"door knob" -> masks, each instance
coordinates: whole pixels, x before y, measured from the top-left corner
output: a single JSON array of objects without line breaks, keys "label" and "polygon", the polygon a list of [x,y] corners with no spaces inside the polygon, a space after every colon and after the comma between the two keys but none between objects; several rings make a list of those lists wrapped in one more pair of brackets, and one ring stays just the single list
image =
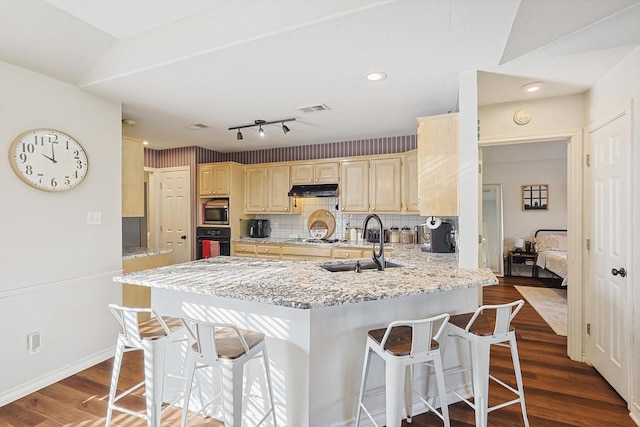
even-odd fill
[{"label": "door knob", "polygon": [[188,238],[186,237],[188,236],[185,235],[181,236],[182,241],[183,240],[186,240]]},{"label": "door knob", "polygon": [[626,277],[627,272],[626,271],[624,268],[617,269],[613,268],[611,271],[611,274],[615,276],[618,275],[619,275],[622,277]]}]

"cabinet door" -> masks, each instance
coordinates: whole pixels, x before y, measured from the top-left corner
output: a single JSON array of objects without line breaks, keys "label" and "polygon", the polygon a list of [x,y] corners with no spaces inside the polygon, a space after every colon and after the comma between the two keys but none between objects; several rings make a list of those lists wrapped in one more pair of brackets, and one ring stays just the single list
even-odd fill
[{"label": "cabinet door", "polygon": [[219,196],[220,195],[229,195],[230,191],[230,164],[215,165],[214,163],[212,170],[212,174],[213,182],[212,187],[213,195]]},{"label": "cabinet door", "polygon": [[402,169],[402,213],[419,213],[418,198],[418,171],[417,150],[413,150],[404,156],[403,160]]},{"label": "cabinet door", "polygon": [[212,164],[202,164],[198,166],[198,189],[199,195],[204,196],[209,196],[213,194],[214,190],[214,170]]},{"label": "cabinet door", "polygon": [[341,178],[340,201],[340,209],[344,212],[369,212],[369,160],[362,160],[360,161],[343,161],[341,164]]},{"label": "cabinet door", "polygon": [[248,167],[245,172],[246,176],[245,183],[246,183],[245,192],[245,212],[250,213],[263,213],[266,209],[266,169],[263,167]]},{"label": "cabinet door", "polygon": [[290,200],[288,193],[290,188],[289,167],[288,165],[282,165],[280,166],[272,166],[267,169],[269,190],[267,207],[267,211],[277,213],[290,213]]},{"label": "cabinet door", "polygon": [[127,139],[122,139],[122,217],[144,217],[144,149],[142,141]]},{"label": "cabinet door", "polygon": [[370,161],[370,203],[372,212],[400,212],[401,208],[401,160],[398,156],[397,158],[381,159],[375,159]]},{"label": "cabinet door", "polygon": [[291,166],[291,184],[308,184],[313,183],[314,179],[314,163],[305,163],[303,164],[296,164]]},{"label": "cabinet door", "polygon": [[314,178],[316,183],[338,183],[339,181],[340,166],[339,162],[319,162],[314,165]]},{"label": "cabinet door", "polygon": [[457,216],[459,212],[458,196],[459,192],[459,145],[458,114],[447,114],[445,115],[419,118],[418,135],[418,143],[419,205],[420,215],[427,216]]}]

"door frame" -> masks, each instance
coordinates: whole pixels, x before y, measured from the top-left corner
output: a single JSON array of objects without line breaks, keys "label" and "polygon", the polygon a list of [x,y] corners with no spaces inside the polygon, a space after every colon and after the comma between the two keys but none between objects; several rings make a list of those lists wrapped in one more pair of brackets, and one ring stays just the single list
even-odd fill
[{"label": "door frame", "polygon": [[583,287],[584,281],[587,276],[584,271],[584,260],[587,255],[586,245],[581,244],[584,240],[583,232],[584,200],[583,194],[584,188],[584,154],[583,128],[577,128],[526,133],[515,135],[507,135],[495,138],[479,139],[478,144],[479,148],[493,146],[565,140],[567,144],[567,207],[568,253],[575,254],[569,258],[568,273],[574,284],[579,282],[580,286],[567,286],[568,302],[568,321],[567,354],[570,359],[577,361],[585,362],[585,351],[584,347],[586,328],[584,320],[585,306],[585,293]]}]

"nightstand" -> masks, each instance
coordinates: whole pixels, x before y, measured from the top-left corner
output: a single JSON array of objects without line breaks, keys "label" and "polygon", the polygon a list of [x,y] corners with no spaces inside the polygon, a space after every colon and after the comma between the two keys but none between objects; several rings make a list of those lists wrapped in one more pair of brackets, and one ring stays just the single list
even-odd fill
[{"label": "nightstand", "polygon": [[507,275],[510,276],[512,275],[512,269],[514,266],[519,267],[527,267],[531,268],[531,277],[537,277],[537,268],[536,266],[537,254],[533,253],[517,252],[513,251],[509,251],[508,255],[507,270]]}]

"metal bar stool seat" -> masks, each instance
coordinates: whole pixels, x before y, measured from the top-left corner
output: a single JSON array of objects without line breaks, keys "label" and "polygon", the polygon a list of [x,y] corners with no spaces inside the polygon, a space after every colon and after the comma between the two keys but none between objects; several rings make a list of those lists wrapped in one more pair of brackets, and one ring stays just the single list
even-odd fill
[{"label": "metal bar stool seat", "polygon": [[200,409],[192,415],[190,419],[203,412],[218,399],[222,396],[224,423],[225,427],[240,427],[242,419],[243,398],[243,380],[244,366],[253,359],[260,356],[264,364],[268,397],[264,404],[269,403],[269,408],[260,420],[255,426],[262,425],[271,415],[274,427],[276,427],[276,419],[270,371],[265,338],[264,333],[241,329],[231,324],[206,322],[186,317],[182,319],[189,335],[190,343],[187,354],[186,371],[186,387],[181,426],[186,426],[189,404],[196,369],[211,366],[221,368],[222,387],[221,392],[204,402],[202,391],[200,389]]},{"label": "metal bar stool seat", "polygon": [[[367,337],[359,399],[355,427],[359,426],[362,410],[377,427],[378,425],[363,402],[370,362],[372,353],[378,355],[385,363],[386,426],[387,427],[400,427],[402,418],[402,399],[404,386],[405,407],[407,421],[411,422],[413,407],[413,365],[422,364],[434,369],[438,396],[441,408],[439,412],[435,409],[435,402],[429,403],[425,397],[417,395],[424,405],[441,419],[446,427],[450,427],[447,399],[444,379],[440,341],[443,337],[449,318],[448,313],[420,320],[397,321],[392,322],[385,328],[369,331]],[[434,335],[434,324],[441,322]]]},{"label": "metal bar stool seat", "polygon": [[[517,347],[515,331],[511,326],[511,322],[524,304],[523,299],[511,303],[499,305],[485,305],[478,308],[475,312],[450,316],[448,331],[449,336],[461,339],[469,343],[470,349],[473,392],[473,402],[464,397],[450,387],[450,391],[456,395],[474,409],[476,427],[487,427],[488,413],[513,404],[520,403],[525,427],[529,426],[526,410],[522,378]],[[492,345],[510,348],[517,388],[514,388],[489,373],[490,359],[490,350]],[[489,378],[493,381],[515,394],[518,398],[489,407]],[[495,316],[489,316],[491,312],[495,312]]]},{"label": "metal bar stool seat", "polygon": [[[112,373],[106,420],[106,426],[110,426],[113,410],[145,419],[150,427],[160,426],[161,415],[168,409],[182,399],[182,395],[162,409],[165,374],[164,367],[165,345],[181,342],[185,340],[184,326],[179,318],[171,317],[161,317],[151,308],[131,308],[110,304],[108,307],[122,328],[118,336]],[[122,361],[124,353],[141,349],[144,353],[144,380],[117,396],[117,388]],[[122,398],[130,394],[145,385],[146,412],[143,414],[115,404]],[[139,320],[141,314],[152,315],[146,320]]]}]

